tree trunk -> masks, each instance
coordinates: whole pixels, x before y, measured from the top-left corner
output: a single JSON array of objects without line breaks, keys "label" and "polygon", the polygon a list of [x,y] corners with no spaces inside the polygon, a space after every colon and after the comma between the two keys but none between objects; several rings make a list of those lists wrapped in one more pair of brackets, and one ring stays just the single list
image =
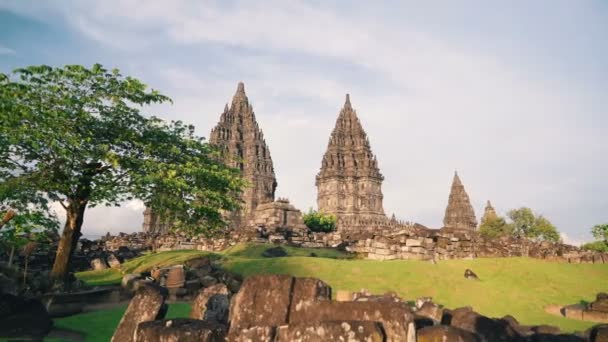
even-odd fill
[{"label": "tree trunk", "polygon": [[8,265],[10,267],[12,267],[13,263],[14,254],[15,250],[15,246],[12,246],[11,249],[11,253],[10,251]]},{"label": "tree trunk", "polygon": [[26,255],[25,258],[25,262],[23,278],[23,283],[24,289],[27,283],[27,277],[28,267],[29,255]]},{"label": "tree trunk", "polygon": [[69,270],[71,260],[78,241],[81,235],[81,230],[84,216],[84,212],[87,204],[86,201],[72,200],[66,208],[66,220],[64,228],[58,247],[52,271],[51,272],[51,278],[56,282],[65,281]]}]

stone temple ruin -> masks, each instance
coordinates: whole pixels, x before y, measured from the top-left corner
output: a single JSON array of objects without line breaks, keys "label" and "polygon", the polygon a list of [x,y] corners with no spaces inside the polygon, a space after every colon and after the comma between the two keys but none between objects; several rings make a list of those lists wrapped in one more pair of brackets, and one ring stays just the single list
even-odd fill
[{"label": "stone temple ruin", "polygon": [[449,197],[448,205],[446,209],[444,220],[444,227],[449,228],[464,229],[475,230],[477,226],[477,223],[473,207],[457,173],[455,173]]},{"label": "stone temple ruin", "polygon": [[381,188],[383,177],[378,167],[378,162],[371,150],[369,140],[351,104],[348,93],[344,106],[341,110],[330,138],[326,153],[323,157],[320,171],[316,177],[316,185],[318,189],[317,203],[320,211],[334,214],[340,218],[348,217],[371,218],[384,218],[383,199]]},{"label": "stone temple ruin", "polygon": [[257,206],[274,201],[277,184],[269,148],[266,144],[262,131],[257,123],[253,109],[245,93],[244,83],[239,83],[230,107],[226,105],[224,111],[221,115],[219,123],[211,130],[209,142],[224,151],[224,157],[226,164],[241,170],[243,176],[250,185],[244,189],[242,196],[243,203],[241,210],[233,215],[231,222],[236,227],[247,223],[254,215]]},{"label": "stone temple ruin", "polygon": [[[210,142],[224,151],[225,162],[242,170],[242,176],[251,185],[242,192],[243,205],[240,211],[227,214],[230,229],[222,235],[211,238],[200,236],[190,237],[169,230],[170,224],[148,209],[144,213],[143,235],[133,234],[105,238],[105,248],[111,251],[126,245],[147,246],[154,240],[154,249],[193,249],[218,251],[240,242],[263,242],[282,243],[305,247],[342,247],[349,251],[363,254],[372,259],[382,260],[401,259],[434,260],[482,257],[526,256],[551,260],[570,262],[608,263],[608,255],[580,250],[579,248],[558,243],[532,241],[511,238],[487,239],[476,232],[478,223],[473,206],[458,174],[454,174],[442,228],[430,229],[418,223],[400,221],[386,216],[383,208],[382,175],[368,138],[348,95],[336,121],[316,179],[318,209],[337,216],[336,232],[329,233],[314,233],[304,225],[301,212],[285,199],[275,199],[276,179],[271,155],[246,94],[243,83],[239,83],[230,106],[226,105],[218,123],[210,132]],[[497,215],[488,201],[482,221]]]}]

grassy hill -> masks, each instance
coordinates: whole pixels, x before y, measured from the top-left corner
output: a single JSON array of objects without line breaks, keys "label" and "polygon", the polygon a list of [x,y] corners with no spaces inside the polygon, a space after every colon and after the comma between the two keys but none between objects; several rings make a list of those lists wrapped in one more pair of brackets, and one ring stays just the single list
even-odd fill
[{"label": "grassy hill", "polygon": [[[437,302],[451,308],[469,305],[482,314],[493,317],[500,317],[511,314],[524,324],[549,324],[558,326],[565,331],[585,330],[594,324],[546,314],[542,308],[549,304],[567,304],[592,300],[597,292],[608,290],[608,264],[563,264],[527,258],[487,258],[471,260],[450,260],[433,263],[411,260],[379,261],[355,259],[332,249],[312,249],[286,248],[290,256],[279,258],[263,258],[261,254],[271,245],[239,245],[220,253],[212,254],[224,268],[247,276],[255,274],[287,274],[320,278],[332,286],[334,290],[346,290],[355,291],[365,288],[376,294],[394,290],[404,299],[411,300],[423,296],[431,296]],[[165,265],[179,263],[191,258],[209,253],[197,251],[173,251],[146,255],[123,264],[123,271],[127,273],[147,270],[156,264]],[[121,273],[114,269],[94,272],[81,272],[78,277],[92,284],[120,283]],[[462,276],[466,268],[470,268],[480,277],[479,281],[467,280]],[[77,316],[57,321],[63,327],[64,320],[77,319]],[[309,257],[310,253],[315,253],[318,257]]]}]

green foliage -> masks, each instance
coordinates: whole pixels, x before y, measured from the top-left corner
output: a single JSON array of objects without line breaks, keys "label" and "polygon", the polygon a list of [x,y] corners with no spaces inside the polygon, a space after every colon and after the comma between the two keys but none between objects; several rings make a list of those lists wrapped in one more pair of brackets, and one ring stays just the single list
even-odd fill
[{"label": "green foliage", "polygon": [[[55,216],[51,215],[44,211],[33,209],[25,209],[16,213],[12,219],[0,229],[0,245],[9,251],[9,264],[12,263],[12,257],[15,251],[20,249],[30,242],[34,242],[49,243],[49,233],[56,233],[58,226],[58,222]],[[0,217],[6,213],[0,211]]]},{"label": "green foliage", "polygon": [[336,224],[336,218],[333,214],[328,214],[312,210],[312,207],[307,213],[303,215],[303,221],[312,231],[317,232],[331,232],[335,230]]},{"label": "green foliage", "polygon": [[[86,336],[84,341],[91,342],[106,342],[111,340],[112,336],[126,309],[126,304],[119,307],[83,313],[71,316],[59,318],[53,320],[55,326],[60,329],[79,332]],[[191,306],[189,303],[172,303],[168,305],[168,310],[165,317],[166,319],[181,318],[189,317]],[[53,342],[54,340],[45,338],[44,341],[48,341]],[[59,341],[65,342],[65,338]]]},{"label": "green foliage", "polygon": [[606,244],[608,244],[608,223],[606,224],[599,224],[594,226],[591,230],[592,234],[597,240],[601,240],[602,241]]},{"label": "green foliage", "polygon": [[36,204],[45,209],[48,201],[57,201],[66,209],[91,207],[97,205],[118,206],[123,201],[138,197],[160,214],[169,212],[179,228],[191,233],[208,232],[224,224],[220,211],[238,208],[238,194],[243,184],[237,170],[224,166],[219,160],[217,151],[194,134],[194,127],[178,122],[167,123],[154,117],[149,118],[139,113],[142,106],[166,102],[170,99],[133,78],[122,76],[117,69],[107,70],[95,63],[90,69],[76,65],[55,68],[47,66],[32,66],[16,70],[10,75],[0,75],[0,204]]},{"label": "green foliage", "polygon": [[503,236],[507,236],[512,234],[512,226],[507,224],[504,218],[498,217],[493,217],[482,221],[479,228],[479,232],[483,235],[490,238],[494,238]]},{"label": "green foliage", "polygon": [[604,241],[597,241],[593,242],[587,243],[581,246],[582,249],[591,251],[595,251],[599,252],[608,253],[608,243]]},{"label": "green foliage", "polygon": [[546,241],[551,241],[555,242],[559,241],[560,236],[555,226],[547,219],[541,215],[536,215],[530,208],[522,207],[522,208],[510,210],[507,214],[511,221],[509,224],[512,235],[516,236],[520,236],[532,239]]}]

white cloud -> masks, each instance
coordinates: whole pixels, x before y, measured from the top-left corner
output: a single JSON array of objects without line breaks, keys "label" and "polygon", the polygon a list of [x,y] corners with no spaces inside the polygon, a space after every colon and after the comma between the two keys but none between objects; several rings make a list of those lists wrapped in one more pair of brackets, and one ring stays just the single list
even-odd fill
[{"label": "white cloud", "polygon": [[566,233],[562,232],[560,232],[560,237],[563,242],[570,245],[576,246],[580,246],[585,243],[590,242],[590,240],[588,239],[575,238],[571,237]]},{"label": "white cloud", "polygon": [[15,55],[16,53],[16,51],[10,48],[0,45],[0,56],[3,55]]},{"label": "white cloud", "polygon": [[588,194],[608,191],[606,186],[593,181],[608,171],[608,166],[596,157],[608,153],[608,147],[603,141],[601,127],[590,118],[602,117],[601,101],[591,93],[573,83],[527,72],[520,61],[497,55],[479,45],[464,45],[421,27],[380,20],[357,8],[340,8],[298,1],[244,2],[196,1],[152,2],[139,0],[117,1],[68,2],[69,6],[48,6],[45,11],[60,11],[67,22],[89,38],[114,48],[135,52],[142,46],[160,45],[160,40],[170,40],[175,54],[197,53],[204,57],[216,45],[222,46],[221,62],[208,66],[201,63],[179,64],[169,59],[158,65],[146,65],[148,56],[141,56],[141,69],[155,77],[176,103],[172,106],[163,106],[165,117],[194,123],[205,137],[216,122],[225,102],[229,102],[238,81],[243,80],[272,153],[279,184],[278,192],[303,209],[315,204],[314,179],[332,127],[346,92],[350,92],[386,179],[384,185],[385,211],[435,227],[440,226],[453,170],[458,169],[480,217],[486,199],[490,199],[502,211],[525,205],[543,213],[571,236],[583,236],[575,226],[592,226],[591,217],[601,220],[597,213],[583,212],[608,203]]}]

